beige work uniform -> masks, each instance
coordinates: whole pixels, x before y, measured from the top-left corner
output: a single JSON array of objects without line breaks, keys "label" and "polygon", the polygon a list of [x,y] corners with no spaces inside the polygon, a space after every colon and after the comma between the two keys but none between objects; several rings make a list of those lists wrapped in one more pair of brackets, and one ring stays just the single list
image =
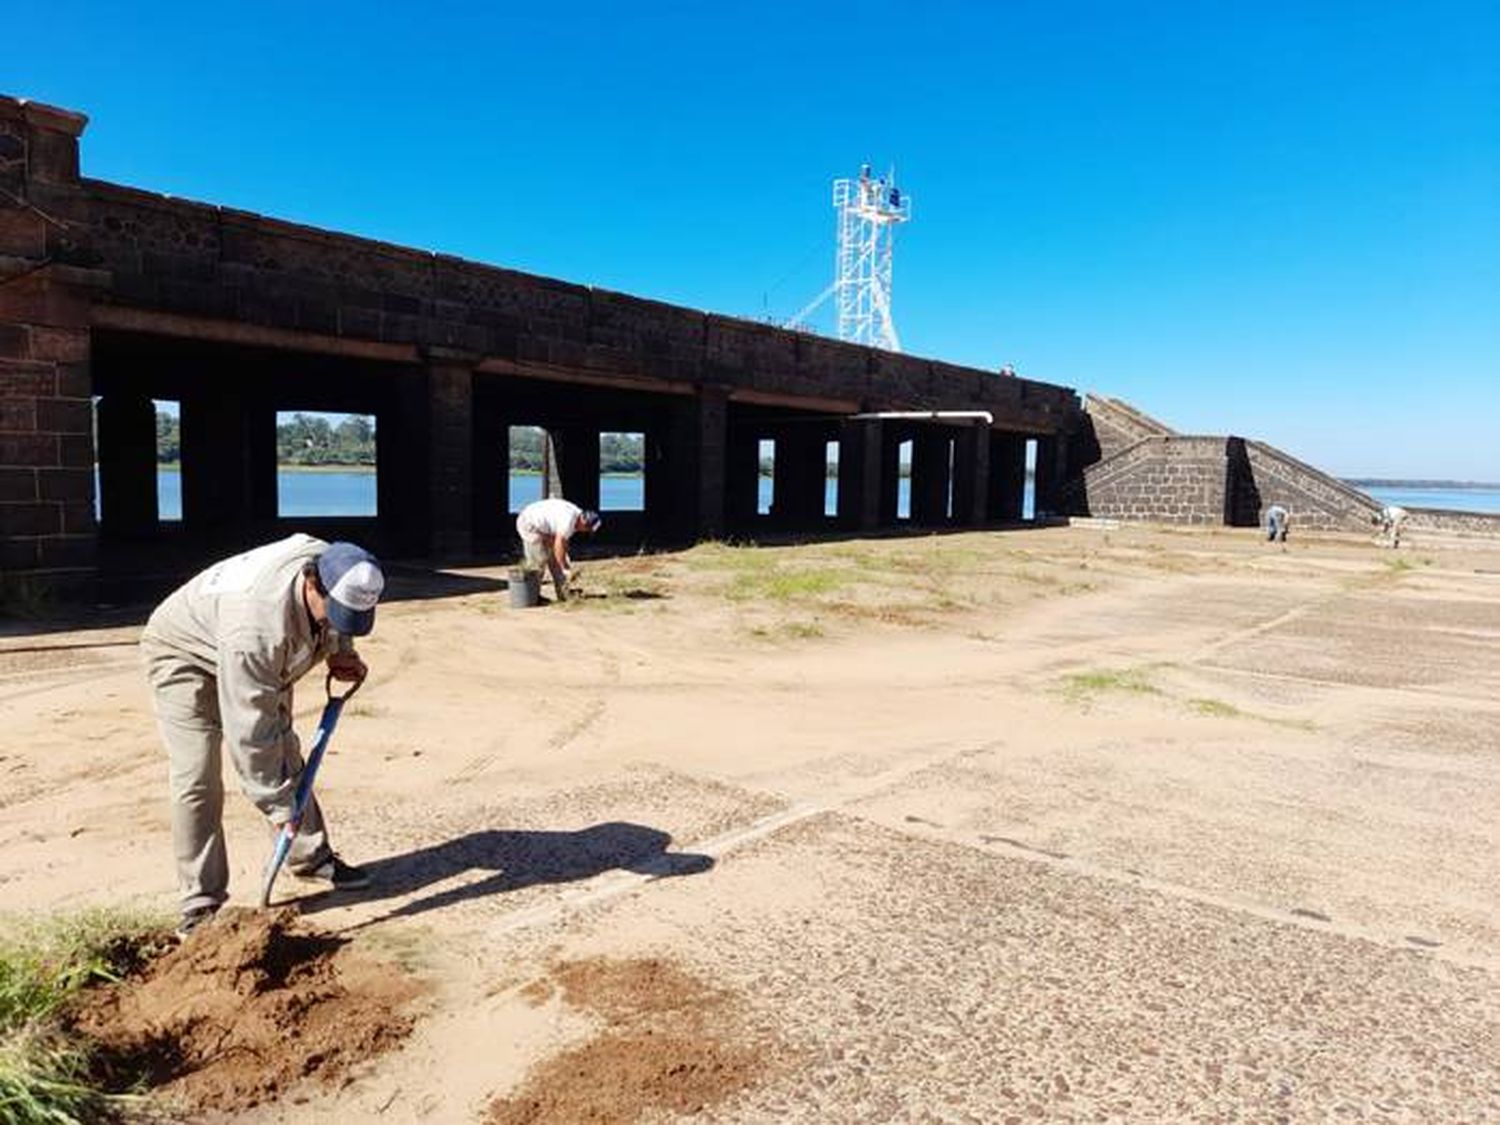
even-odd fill
[{"label": "beige work uniform", "polygon": [[[173,844],[184,911],[222,903],[228,895],[228,865],[222,821],[224,795],[220,743],[226,746],[244,792],[277,828],[290,819],[296,782],[304,765],[292,719],[292,684],[337,648],[339,637],[326,627],[316,634],[303,600],[303,571],[328,545],[307,535],[294,535],[211,566],[173,593],[152,614],[140,639],[157,718],[168,753]],[[332,855],[318,803],[310,801],[286,863],[293,872],[315,869]]]}]

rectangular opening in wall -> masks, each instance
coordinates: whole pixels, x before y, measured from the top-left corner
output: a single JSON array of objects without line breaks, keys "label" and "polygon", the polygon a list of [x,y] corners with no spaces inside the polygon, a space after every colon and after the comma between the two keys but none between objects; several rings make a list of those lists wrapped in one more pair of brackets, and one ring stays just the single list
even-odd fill
[{"label": "rectangular opening in wall", "polygon": [[1035,517],[1035,473],[1038,442],[1034,439],[1028,439],[1025,444],[1025,465],[1022,510],[1022,519],[1030,520]]},{"label": "rectangular opening in wall", "polygon": [[909,439],[898,443],[898,491],[896,515],[898,519],[909,519],[911,515],[911,471],[914,442]]},{"label": "rectangular opening in wall", "polygon": [[644,511],[644,434],[639,432],[604,432],[599,435],[600,449],[600,475],[599,502],[601,511]]},{"label": "rectangular opening in wall", "polygon": [[528,504],[543,498],[542,475],[545,432],[541,427],[531,425],[509,426],[508,510],[513,513],[518,512]]},{"label": "rectangular opening in wall", "polygon": [[839,475],[840,461],[839,463],[840,446],[838,440],[829,440],[825,446],[825,492],[824,515],[830,517],[836,517],[838,513]]},{"label": "rectangular opening in wall", "polygon": [[156,431],[156,481],[158,521],[163,522],[182,522],[182,488],[180,442],[180,403],[175,400],[153,400]]},{"label": "rectangular opening in wall", "polygon": [[954,515],[954,498],[956,451],[956,442],[950,438],[945,441],[946,452],[947,478],[944,512],[945,518],[951,521]]},{"label": "rectangular opening in wall", "polygon": [[305,411],[276,413],[277,469],[277,517],[373,517],[377,515],[377,447],[374,415]]},{"label": "rectangular opening in wall", "polygon": [[774,499],[774,488],[776,445],[775,439],[761,439],[758,444],[759,468],[757,505],[756,510],[758,515],[769,515]]}]

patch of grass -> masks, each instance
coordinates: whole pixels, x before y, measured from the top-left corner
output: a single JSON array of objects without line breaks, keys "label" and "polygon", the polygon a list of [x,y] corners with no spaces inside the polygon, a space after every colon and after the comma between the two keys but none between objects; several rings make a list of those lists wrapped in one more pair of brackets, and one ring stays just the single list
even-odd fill
[{"label": "patch of grass", "polygon": [[1243,712],[1233,705],[1220,700],[1209,698],[1194,698],[1187,701],[1188,705],[1200,714],[1211,717],[1226,718],[1234,718],[1243,716]]},{"label": "patch of grass", "polygon": [[1384,564],[1387,571],[1392,574],[1401,574],[1411,570],[1415,569],[1416,564],[1404,557],[1396,557],[1398,558],[1387,559]]},{"label": "patch of grass", "polygon": [[792,621],[784,624],[780,629],[784,634],[795,639],[812,639],[819,638],[825,635],[823,627],[815,621]]},{"label": "patch of grass", "polygon": [[1161,694],[1159,689],[1149,682],[1144,672],[1139,669],[1097,670],[1070,674],[1063,679],[1064,694],[1072,700],[1086,700],[1096,695],[1113,692],[1156,695]]},{"label": "patch of grass", "polygon": [[8,922],[0,936],[0,1120],[9,1125],[70,1125],[121,1116],[137,1099],[104,1093],[90,1085],[88,1048],[67,1035],[59,1019],[71,997],[90,985],[120,980],[164,950],[171,941],[165,920],[151,915],[110,910],[93,910],[52,919]]},{"label": "patch of grass", "polygon": [[768,602],[787,603],[811,600],[836,591],[848,583],[848,573],[840,570],[777,565],[739,569],[724,588],[725,597],[735,601],[757,600]]},{"label": "patch of grass", "polygon": [[806,640],[820,638],[826,634],[823,627],[818,621],[784,621],[769,625],[757,625],[750,628],[750,635],[758,639],[770,641],[787,640]]}]

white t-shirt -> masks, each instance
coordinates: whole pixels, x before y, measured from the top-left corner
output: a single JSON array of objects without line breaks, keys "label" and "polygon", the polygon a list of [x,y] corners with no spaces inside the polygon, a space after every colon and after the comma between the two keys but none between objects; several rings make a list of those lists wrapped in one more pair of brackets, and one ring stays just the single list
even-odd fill
[{"label": "white t-shirt", "polygon": [[523,535],[559,536],[566,540],[570,539],[576,528],[582,509],[562,498],[550,498],[530,503],[517,516],[517,529]]}]

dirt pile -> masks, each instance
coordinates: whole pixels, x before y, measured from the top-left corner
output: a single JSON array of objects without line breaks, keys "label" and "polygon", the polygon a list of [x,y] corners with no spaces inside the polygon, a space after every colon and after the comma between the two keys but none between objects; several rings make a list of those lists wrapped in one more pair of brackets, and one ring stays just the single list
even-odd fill
[{"label": "dirt pile", "polygon": [[548,981],[536,981],[526,992],[535,1004],[547,1003],[559,986],[566,1004],[598,1014],[606,1024],[598,1036],[553,1058],[533,1071],[518,1091],[491,1103],[486,1125],[540,1125],[551,1122],[633,1122],[649,1114],[692,1114],[719,1103],[762,1077],[776,1052],[743,1038],[742,1018],[732,995],[710,988],[667,962],[651,959],[630,961],[590,960],[559,965]]},{"label": "dirt pile", "polygon": [[410,1032],[413,1020],[405,1010],[420,988],[398,968],[361,956],[340,939],[301,930],[294,911],[261,912],[230,908],[154,963],[140,976],[87,995],[74,1015],[75,1027],[98,1045],[99,1077],[110,1088],[123,1089],[141,1079],[168,1097],[192,1107],[237,1111],[275,1098],[298,1081],[314,1076],[327,1083],[339,1082],[355,1065],[396,1045]]}]

